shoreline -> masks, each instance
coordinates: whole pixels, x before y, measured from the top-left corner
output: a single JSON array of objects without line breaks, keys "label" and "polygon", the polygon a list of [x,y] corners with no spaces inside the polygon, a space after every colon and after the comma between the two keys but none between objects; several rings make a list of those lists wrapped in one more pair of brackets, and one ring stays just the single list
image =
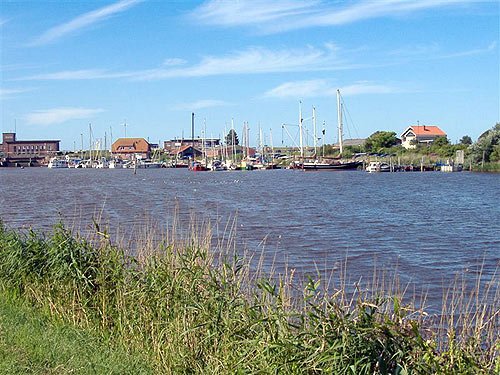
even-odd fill
[{"label": "shoreline", "polygon": [[42,236],[35,233],[8,230],[2,225],[0,232],[0,285],[6,293],[19,296],[37,307],[51,312],[53,317],[85,329],[90,329],[121,344],[130,345],[130,350],[142,352],[151,360],[156,372],[170,373],[188,371],[200,374],[214,368],[219,373],[270,371],[298,373],[311,369],[342,373],[355,367],[357,373],[397,372],[420,373],[487,373],[500,370],[498,325],[500,317],[500,298],[494,298],[491,308],[469,305],[483,294],[499,295],[498,275],[488,283],[488,290],[466,290],[457,285],[447,293],[440,322],[430,324],[425,311],[406,301],[403,292],[385,280],[375,280],[371,294],[360,284],[351,295],[341,283],[332,290],[325,289],[324,281],[310,279],[303,285],[296,284],[293,273],[274,279],[261,270],[250,272],[247,259],[237,257],[229,248],[215,258],[208,245],[210,234],[198,229],[182,240],[170,236],[157,246],[151,246],[146,237],[140,252],[134,259],[110,243],[106,232],[96,230],[93,243],[59,225],[49,234]]}]

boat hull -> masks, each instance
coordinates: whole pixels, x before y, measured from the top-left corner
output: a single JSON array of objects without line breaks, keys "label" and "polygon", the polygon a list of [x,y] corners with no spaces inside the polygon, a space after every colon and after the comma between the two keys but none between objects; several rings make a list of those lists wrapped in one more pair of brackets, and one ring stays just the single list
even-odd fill
[{"label": "boat hull", "polygon": [[326,163],[304,163],[302,168],[305,170],[353,170],[358,169],[358,167],[362,165],[362,163],[357,161],[353,161],[355,162],[345,162],[332,164]]}]

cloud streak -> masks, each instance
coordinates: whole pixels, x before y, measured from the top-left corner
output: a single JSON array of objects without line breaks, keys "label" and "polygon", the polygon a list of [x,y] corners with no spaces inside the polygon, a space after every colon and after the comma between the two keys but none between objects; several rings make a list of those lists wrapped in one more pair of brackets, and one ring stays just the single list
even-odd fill
[{"label": "cloud streak", "polygon": [[342,69],[346,68],[341,60],[337,57],[337,53],[328,46],[324,48],[316,48],[312,47],[291,49],[272,50],[260,47],[253,47],[224,56],[209,56],[205,57],[197,64],[188,67],[168,69],[156,69],[140,72],[133,78],[139,80],[151,80],[181,77],[195,77],[221,75],[244,74],[260,74],[265,73],[288,72],[330,70]]},{"label": "cloud streak", "polygon": [[0,88],[0,99],[3,99],[1,100],[12,98],[17,96],[22,93],[33,91],[35,89],[29,88],[10,89],[4,88]]},{"label": "cloud streak", "polygon": [[85,69],[83,70],[69,70],[50,73],[33,75],[14,79],[16,81],[41,80],[52,80],[56,81],[79,80],[87,80],[110,79],[133,77],[138,73],[130,72],[111,72],[106,70],[96,69]]},{"label": "cloud streak", "polygon": [[32,125],[49,125],[60,124],[72,120],[74,120],[90,118],[104,111],[103,109],[93,109],[77,107],[63,107],[59,108],[40,110],[27,114],[23,117],[27,124]]},{"label": "cloud streak", "polygon": [[115,15],[125,11],[143,1],[144,0],[122,0],[108,6],[97,9],[79,16],[68,22],[54,27],[48,30],[39,37],[34,40],[31,44],[33,46],[43,45],[52,43],[68,35],[73,34],[83,29],[95,24],[103,21]]},{"label": "cloud streak", "polygon": [[286,0],[269,1],[257,0],[241,0],[237,2],[218,0],[208,0],[193,11],[190,16],[197,21],[210,25],[225,27],[251,26],[264,33],[275,33],[304,28],[328,26],[336,26],[349,24],[375,18],[400,16],[420,11],[455,6],[475,3],[475,0],[383,0],[360,0],[347,3],[322,1]]},{"label": "cloud streak", "polygon": [[230,104],[226,102],[221,100],[209,99],[203,99],[201,100],[200,100],[188,103],[181,103],[173,106],[172,108],[175,110],[192,110],[192,111],[209,108],[216,107],[226,106]]},{"label": "cloud streak", "polygon": [[317,80],[293,81],[284,83],[264,93],[263,98],[296,98],[319,97],[328,97],[335,96],[337,89],[340,89],[342,95],[347,96],[370,94],[388,94],[402,92],[402,90],[393,86],[375,83],[367,81],[360,81],[350,85],[341,87],[334,87],[326,80],[319,79]]},{"label": "cloud streak", "polygon": [[360,63],[352,61],[367,61],[367,58],[360,58],[359,51],[343,49],[331,43],[326,43],[322,46],[318,47],[311,46],[279,49],[272,49],[261,47],[251,47],[219,56],[203,56],[198,63],[188,64],[185,60],[178,58],[170,58],[164,61],[158,68],[117,72],[99,69],[68,70],[56,72],[39,74],[12,79],[14,81],[46,80],[51,81],[119,79],[127,79],[131,81],[155,81],[169,79],[235,75],[270,74],[350,70],[383,67],[406,64],[416,61],[421,61],[456,58],[489,53],[497,49],[496,41],[486,47],[454,52],[444,52],[436,45],[408,48],[376,54],[367,62]]},{"label": "cloud streak", "polygon": [[359,68],[360,64],[349,64],[340,57],[338,48],[330,44],[326,44],[323,48],[310,47],[289,49],[273,50],[261,47],[251,47],[244,50],[237,51],[221,56],[204,56],[199,63],[183,66],[177,66],[185,61],[181,59],[169,59],[166,64],[158,68],[126,72],[113,72],[99,69],[77,70],[71,70],[35,75],[14,79],[15,81],[36,80],[85,80],[125,78],[137,81],[150,81],[166,79],[215,76],[222,75],[255,74],[315,71],[328,71]]}]

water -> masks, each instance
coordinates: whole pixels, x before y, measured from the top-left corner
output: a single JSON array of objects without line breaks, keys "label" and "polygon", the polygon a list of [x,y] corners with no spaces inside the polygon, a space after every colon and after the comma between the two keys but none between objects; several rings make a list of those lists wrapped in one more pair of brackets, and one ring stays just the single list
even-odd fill
[{"label": "water", "polygon": [[9,227],[32,227],[45,230],[61,219],[70,223],[84,221],[93,216],[99,215],[112,226],[127,228],[138,227],[152,219],[162,222],[172,221],[173,207],[179,206],[180,216],[186,219],[193,212],[200,217],[209,218],[222,229],[231,218],[237,217],[237,235],[240,246],[252,252],[265,252],[267,268],[272,262],[278,269],[295,268],[299,274],[328,274],[347,261],[350,279],[355,280],[361,277],[370,278],[374,268],[396,272],[404,283],[410,283],[428,292],[428,304],[435,305],[442,299],[442,286],[449,286],[458,274],[474,281],[479,268],[483,267],[483,280],[490,280],[500,263],[500,174],[490,174],[429,172],[370,174],[356,171],[310,172],[287,170],[224,172],[192,172],[176,169],[138,170],[135,176],[131,170],[51,170],[43,168],[25,169],[0,169],[0,216]]}]

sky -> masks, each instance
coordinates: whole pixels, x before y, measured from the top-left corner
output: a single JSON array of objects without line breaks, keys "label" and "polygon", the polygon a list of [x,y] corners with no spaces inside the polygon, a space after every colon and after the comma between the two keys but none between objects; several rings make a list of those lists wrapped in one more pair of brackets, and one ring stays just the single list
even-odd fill
[{"label": "sky", "polygon": [[18,1],[1,0],[0,5],[0,101],[2,132],[16,131],[19,139],[61,139],[61,149],[71,150],[89,147],[91,129],[93,142],[108,143],[118,137],[143,137],[154,143],[176,138],[191,136],[191,113],[195,112],[195,136],[223,137],[233,125],[241,141],[243,124],[248,123],[251,145],[256,145],[262,132],[263,143],[277,147],[298,144],[299,106],[302,110],[305,139],[312,144],[314,106],[318,136],[327,144],[337,142],[337,88],[341,93],[344,111],[344,138],[366,138],[377,130],[394,131],[399,135],[410,125],[437,125],[446,132],[451,142],[458,142],[463,135],[470,135],[474,139],[500,121],[500,1],[454,0],[231,0],[185,1],[181,0],[63,1]]}]

